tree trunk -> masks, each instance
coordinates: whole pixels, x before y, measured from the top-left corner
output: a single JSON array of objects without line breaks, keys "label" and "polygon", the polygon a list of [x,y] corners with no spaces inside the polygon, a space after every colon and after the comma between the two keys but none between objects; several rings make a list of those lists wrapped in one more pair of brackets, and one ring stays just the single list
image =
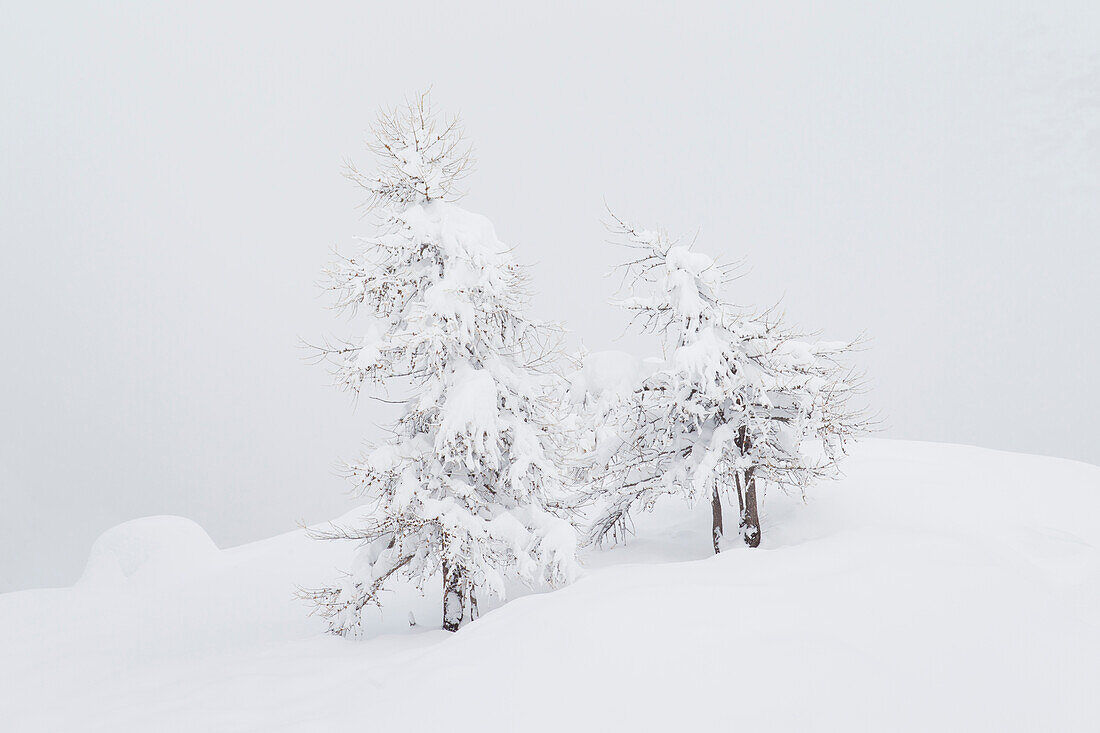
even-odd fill
[{"label": "tree trunk", "polygon": [[751,467],[745,470],[745,482],[744,505],[741,517],[740,528],[741,535],[748,546],[754,548],[759,546],[761,539],[761,532],[754,470]]},{"label": "tree trunk", "polygon": [[[744,470],[744,483],[738,481],[738,487],[739,505],[741,510],[739,528],[742,537],[747,545],[754,548],[759,546],[761,539],[761,532],[754,470],[751,466]],[[735,443],[743,456],[748,454],[751,447],[751,439],[745,426],[741,426],[735,439]]]},{"label": "tree trunk", "polygon": [[465,580],[465,573],[461,566],[453,565],[445,561],[443,565],[443,630],[454,632],[458,630],[465,615],[465,599],[466,595]]},{"label": "tree trunk", "polygon": [[714,486],[712,498],[712,531],[713,547],[715,554],[720,554],[720,541],[724,533],[723,528],[723,514],[720,493],[717,485]]}]

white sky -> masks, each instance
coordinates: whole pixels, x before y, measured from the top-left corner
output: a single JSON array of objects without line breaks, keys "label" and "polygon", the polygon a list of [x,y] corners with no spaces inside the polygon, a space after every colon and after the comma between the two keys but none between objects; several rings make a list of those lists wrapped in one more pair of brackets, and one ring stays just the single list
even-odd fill
[{"label": "white sky", "polygon": [[173,10],[140,3],[103,7],[24,3],[6,8],[0,28],[0,352],[0,590],[74,581],[94,537],[116,522],[157,512],[191,516],[225,547],[337,515],[351,506],[332,470],[337,458],[352,455],[379,415],[327,388],[325,370],[302,363],[296,340],[341,331],[312,285],[332,249],[365,232],[355,189],[339,176],[344,158],[369,166],[361,138],[377,107],[433,84],[436,107],[462,113],[479,160],[464,206],[487,215],[533,270],[539,315],[563,320],[587,347],[646,351],[646,339],[618,338],[624,323],[605,303],[615,284],[601,276],[616,259],[600,223],[605,201],[642,225],[662,224],[726,259],[746,258],[752,269],[737,285],[742,303],[782,302],[791,320],[834,339],[865,332],[874,342],[864,359],[889,436],[965,443],[1100,462],[1096,275],[1100,259],[1100,15],[1095,4],[941,3],[713,4],[420,4],[355,2],[329,7],[193,3]]}]

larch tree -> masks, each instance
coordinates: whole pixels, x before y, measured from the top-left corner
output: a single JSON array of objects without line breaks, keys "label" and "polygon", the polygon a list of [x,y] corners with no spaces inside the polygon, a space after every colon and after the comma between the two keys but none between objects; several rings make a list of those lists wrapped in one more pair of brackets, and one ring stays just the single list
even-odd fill
[{"label": "larch tree", "polygon": [[420,586],[442,578],[442,628],[452,631],[477,614],[478,597],[488,594],[503,599],[508,577],[552,585],[569,581],[575,574],[576,532],[562,500],[562,440],[556,431],[555,398],[541,369],[556,351],[556,329],[527,317],[526,277],[487,219],[456,206],[456,184],[468,173],[471,159],[457,120],[442,121],[432,115],[426,95],[395,111],[382,113],[372,130],[377,169],[371,176],[349,168],[349,177],[365,189],[378,229],[358,254],[338,260],[325,274],[336,305],[368,318],[361,338],[320,347],[318,355],[331,361],[339,387],[398,403],[400,412],[387,443],[369,446],[362,458],[345,466],[356,493],[367,502],[360,520],[314,533],[320,538],[355,540],[362,544],[353,570],[338,583],[303,592],[337,634],[361,632],[363,608],[381,605],[382,588],[394,577],[404,577]]},{"label": "larch tree", "polygon": [[759,503],[762,483],[800,492],[817,478],[834,476],[847,441],[865,428],[864,417],[851,403],[858,382],[843,360],[853,343],[809,343],[784,330],[771,313],[751,314],[723,299],[731,274],[709,257],[671,240],[666,233],[639,230],[614,217],[611,229],[631,251],[631,259],[622,266],[628,294],[616,304],[632,313],[635,325],[660,336],[665,356],[647,369],[630,389],[618,393],[611,408],[604,400],[600,419],[613,421],[616,431],[603,430],[602,445],[591,449],[586,473],[588,498],[597,508],[588,539],[596,543],[619,540],[629,531],[632,511],[651,509],[660,497],[675,496],[693,503],[705,500],[711,504],[713,550],[718,554],[724,532],[723,497],[736,493],[739,511],[738,532],[748,546],[757,547],[761,540]]}]

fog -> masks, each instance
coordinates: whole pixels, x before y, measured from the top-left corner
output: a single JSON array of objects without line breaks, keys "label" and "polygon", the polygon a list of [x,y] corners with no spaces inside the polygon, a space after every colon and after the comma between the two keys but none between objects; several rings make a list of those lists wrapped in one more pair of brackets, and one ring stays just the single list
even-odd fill
[{"label": "fog", "polygon": [[344,320],[327,309],[314,282],[333,250],[370,231],[356,189],[340,176],[345,159],[369,168],[362,137],[376,110],[430,86],[436,108],[461,114],[478,159],[463,206],[487,215],[533,273],[536,313],[566,323],[574,346],[652,351],[651,340],[623,334],[624,320],[605,304],[616,283],[604,275],[620,254],[606,242],[605,205],[646,226],[661,225],[727,260],[747,262],[733,299],[746,304],[780,304],[791,321],[833,339],[865,333],[871,346],[861,357],[886,437],[957,442],[1100,463],[1096,272],[1100,263],[1100,12],[1095,4],[922,3],[761,7],[755,4],[476,4],[351,3],[322,7],[222,4],[76,6],[29,3],[7,8],[0,29],[0,247],[0,590],[74,582],[95,536],[113,524],[147,514],[180,514],[196,520],[224,547],[339,515],[352,505],[333,467],[374,431],[381,414],[331,389],[324,369],[304,362],[298,339],[343,333]]}]

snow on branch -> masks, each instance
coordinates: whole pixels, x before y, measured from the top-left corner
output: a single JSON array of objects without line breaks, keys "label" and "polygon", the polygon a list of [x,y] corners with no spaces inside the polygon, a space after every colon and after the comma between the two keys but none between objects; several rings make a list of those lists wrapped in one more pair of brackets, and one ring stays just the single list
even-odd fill
[{"label": "snow on branch", "polygon": [[366,205],[371,208],[384,202],[410,204],[439,199],[454,200],[461,195],[456,186],[472,169],[471,147],[466,143],[458,117],[440,119],[432,113],[428,92],[423,92],[396,109],[382,111],[371,128],[367,146],[377,159],[377,171],[373,174],[361,173],[351,162],[347,166],[347,176],[370,194]]}]

